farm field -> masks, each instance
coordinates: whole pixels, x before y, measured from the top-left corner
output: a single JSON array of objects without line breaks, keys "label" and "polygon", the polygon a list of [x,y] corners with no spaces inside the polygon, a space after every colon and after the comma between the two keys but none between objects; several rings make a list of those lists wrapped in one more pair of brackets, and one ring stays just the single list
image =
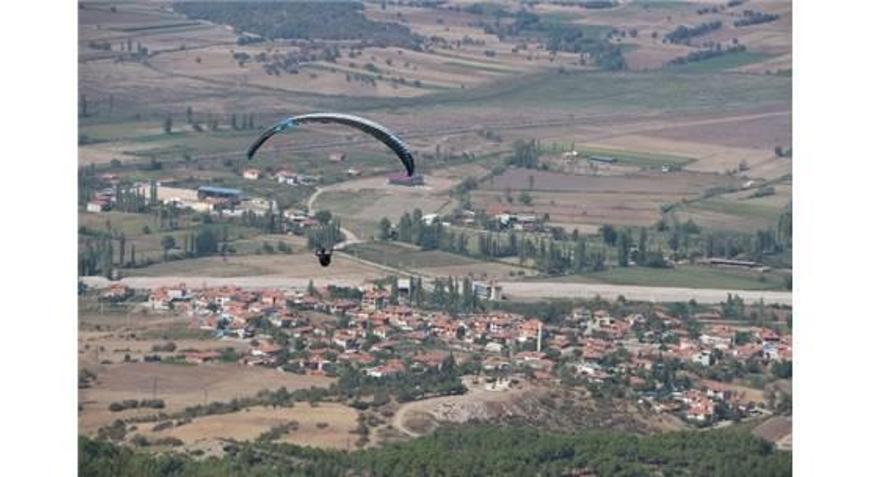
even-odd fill
[{"label": "farm field", "polygon": [[676,208],[674,214],[680,220],[692,220],[702,227],[714,230],[737,230],[747,232],[763,229],[775,228],[781,214],[790,206],[792,199],[790,185],[777,184],[772,186],[775,191],[772,195],[760,197],[751,197],[756,191],[743,191],[727,194],[682,205]]},{"label": "farm field", "polygon": [[147,431],[143,434],[147,437],[159,438],[168,436],[180,439],[187,445],[198,447],[216,444],[225,439],[232,439],[240,441],[252,441],[271,428],[278,425],[293,422],[298,423],[298,428],[279,438],[277,442],[287,443],[310,447],[352,450],[357,437],[350,432],[356,427],[357,411],[345,405],[333,403],[319,403],[315,407],[306,402],[300,402],[289,408],[251,407],[238,412],[196,418],[191,423],[161,431]]},{"label": "farm field", "polygon": [[479,278],[497,278],[501,279],[520,274],[533,274],[533,271],[501,262],[491,262],[442,251],[434,250],[424,251],[415,246],[392,242],[370,242],[354,245],[346,249],[345,253],[364,260],[411,272],[428,277],[459,277],[469,275]]},{"label": "farm field", "polygon": [[166,262],[138,269],[129,270],[128,275],[134,277],[158,277],[165,276],[206,278],[210,277],[219,278],[264,276],[305,279],[314,276],[321,280],[369,279],[382,276],[383,271],[357,262],[337,260],[328,268],[321,267],[311,253],[296,253],[289,255],[254,255],[218,257],[208,257]]},{"label": "farm field", "polygon": [[[517,213],[532,213],[542,216],[547,213],[551,221],[560,224],[569,230],[607,223],[621,225],[650,225],[660,219],[661,207],[687,200],[699,198],[705,191],[715,187],[731,187],[736,185],[737,179],[721,175],[683,172],[662,173],[658,172],[639,172],[620,175],[579,175],[517,169],[508,169],[503,175],[495,177],[470,194],[475,206],[486,209],[508,209]],[[516,198],[520,192],[526,192],[531,198],[531,204],[522,204]]]},{"label": "farm field", "polygon": [[229,401],[235,398],[252,396],[262,389],[274,390],[283,386],[289,390],[304,389],[312,386],[326,387],[334,380],[323,377],[297,375],[264,368],[253,368],[236,364],[215,364],[189,365],[154,363],[121,363],[104,366],[91,371],[97,375],[96,382],[91,388],[79,390],[79,401],[82,406],[79,417],[80,432],[94,434],[99,427],[110,424],[117,418],[143,414],[154,414],[155,410],[139,409],[116,412],[108,411],[109,403],[129,399],[149,399],[156,398],[165,400],[167,412],[180,411],[187,407],[202,404],[207,394],[207,402]]}]

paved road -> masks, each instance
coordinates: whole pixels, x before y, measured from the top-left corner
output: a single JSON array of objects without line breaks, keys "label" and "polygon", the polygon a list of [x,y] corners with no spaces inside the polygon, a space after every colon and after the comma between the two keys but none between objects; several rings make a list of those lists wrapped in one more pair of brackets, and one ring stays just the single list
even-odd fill
[{"label": "paved road", "polygon": [[[552,282],[501,282],[505,298],[513,300],[528,300],[540,298],[592,298],[599,296],[604,299],[615,300],[621,295],[630,300],[660,302],[688,301],[692,299],[704,304],[715,304],[725,301],[728,293],[737,294],[748,303],[754,303],[762,299],[768,304],[792,305],[792,293],[783,291],[762,291],[660,287]],[[121,282],[133,288],[149,289],[186,283],[190,287],[235,285],[244,288],[255,289],[270,288],[303,290],[307,287],[309,279],[277,276],[212,277],[193,277],[166,276],[162,277],[124,277]],[[110,282],[102,276],[81,278],[87,285],[98,288],[106,287]],[[345,279],[330,280],[330,283],[346,286],[358,286],[363,284],[363,279]]]},{"label": "paved road", "polygon": [[602,299],[615,300],[621,295],[630,300],[661,302],[686,301],[693,299],[699,303],[710,304],[719,303],[726,300],[728,293],[737,294],[748,303],[754,303],[762,300],[768,304],[792,305],[792,293],[787,291],[766,291],[663,287],[656,287],[628,285],[591,284],[556,282],[501,282],[504,294],[508,299],[525,300],[535,298],[593,298],[599,295]]}]

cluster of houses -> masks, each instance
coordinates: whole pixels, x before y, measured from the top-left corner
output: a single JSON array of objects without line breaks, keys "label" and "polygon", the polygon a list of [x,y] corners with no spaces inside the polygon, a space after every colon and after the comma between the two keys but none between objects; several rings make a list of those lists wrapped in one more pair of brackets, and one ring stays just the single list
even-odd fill
[{"label": "cluster of houses", "polygon": [[527,231],[531,232],[538,231],[544,231],[544,223],[536,214],[527,214],[515,213],[500,205],[491,205],[486,210],[486,215],[495,219],[502,230],[508,230]]},{"label": "cluster of houses", "polygon": [[268,174],[256,168],[249,168],[242,171],[242,176],[244,179],[251,180],[269,179],[277,181],[278,183],[293,186],[311,186],[315,185],[320,181],[320,177],[296,173],[287,169],[280,170],[272,174]]},{"label": "cluster of houses", "polygon": [[[311,291],[251,290],[229,287],[192,290],[183,285],[152,290],[147,305],[154,310],[171,310],[191,316],[191,326],[213,331],[221,339],[249,340],[251,347],[242,360],[249,365],[280,366],[299,372],[325,374],[341,365],[353,365],[374,379],[397,375],[419,368],[441,367],[447,356],[455,355],[457,360],[480,359],[480,372],[492,377],[520,376],[540,382],[557,384],[567,378],[592,385],[610,382],[628,386],[651,410],[676,414],[691,422],[706,424],[714,422],[722,405],[741,416],[763,411],[765,402],[745,396],[744,388],[709,379],[703,373],[723,361],[771,363],[792,360],[792,336],[780,334],[768,327],[723,325],[716,313],[694,317],[711,323],[699,331],[689,330],[684,319],[668,315],[664,308],[656,308],[651,317],[638,313],[616,316],[605,310],[576,309],[557,325],[544,324],[541,320],[503,311],[476,312],[457,316],[408,306],[406,298],[410,284],[406,282],[399,287],[399,293],[373,286],[360,290],[361,298],[332,297],[328,288]],[[657,368],[667,361],[681,363],[678,373],[691,385],[666,385],[655,377]],[[214,355],[195,353],[188,358],[196,363],[214,359]],[[279,345],[274,333],[283,334],[291,344]],[[274,326],[263,336],[262,319]],[[311,319],[326,314],[340,319]]]}]

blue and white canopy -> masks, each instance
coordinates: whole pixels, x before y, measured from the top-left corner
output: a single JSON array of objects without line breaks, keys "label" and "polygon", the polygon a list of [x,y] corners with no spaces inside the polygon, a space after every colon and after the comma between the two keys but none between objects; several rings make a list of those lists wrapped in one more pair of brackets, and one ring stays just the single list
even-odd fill
[{"label": "blue and white canopy", "polygon": [[414,159],[407,146],[399,137],[384,127],[372,121],[357,116],[339,113],[313,113],[289,117],[276,124],[265,132],[252,144],[247,153],[248,160],[252,159],[257,150],[272,136],[289,128],[306,123],[319,123],[323,124],[336,123],[355,128],[374,137],[391,149],[400,159],[406,170],[408,176],[412,176],[414,172]]}]

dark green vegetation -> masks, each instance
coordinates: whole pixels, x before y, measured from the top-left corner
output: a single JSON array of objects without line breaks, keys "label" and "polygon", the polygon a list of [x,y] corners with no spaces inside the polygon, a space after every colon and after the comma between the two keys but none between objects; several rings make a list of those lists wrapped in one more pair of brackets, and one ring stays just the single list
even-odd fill
[{"label": "dark green vegetation", "polygon": [[453,476],[562,476],[574,471],[610,476],[693,475],[783,476],[791,474],[791,454],[773,450],[771,445],[741,430],[717,430],[706,432],[683,432],[643,437],[612,433],[591,433],[575,435],[550,434],[524,427],[483,426],[443,428],[431,435],[408,442],[350,453],[338,451],[316,450],[292,445],[263,443],[227,445],[225,457],[197,460],[178,454],[150,455],[83,437],[79,438],[79,475],[84,477],[167,476],[228,476],[232,475],[269,476],[342,476],[359,475],[382,476],[417,476],[430,475]]},{"label": "dark green vegetation", "polygon": [[348,1],[317,2],[311,1],[295,1],[291,2],[175,2],[173,9],[191,18],[202,19],[232,26],[237,32],[253,33],[269,39],[313,39],[336,40],[358,40],[373,46],[399,46],[418,49],[422,39],[411,33],[408,27],[393,23],[374,22],[366,18],[362,12],[363,6],[360,2]]},{"label": "dark green vegetation", "polygon": [[734,22],[734,27],[741,27],[765,23],[772,22],[778,19],[780,15],[748,10],[746,10],[742,18]]},{"label": "dark green vegetation", "polygon": [[[675,59],[670,64],[670,69],[682,73],[708,73],[716,71],[722,71],[738,67],[755,63],[765,59],[769,56],[760,53],[741,51],[724,50],[721,54],[704,55],[704,57],[695,61],[688,61],[687,57],[680,57],[684,60]],[[703,53],[707,50],[694,53]]]},{"label": "dark green vegetation", "polygon": [[720,29],[722,25],[720,21],[712,21],[714,22],[703,23],[693,27],[689,27],[681,25],[671,32],[664,36],[664,40],[671,43],[675,43],[688,44],[691,38],[696,36],[700,36],[715,30]]},{"label": "dark green vegetation", "polygon": [[[593,60],[595,65],[606,70],[620,70],[625,68],[626,64],[620,47],[609,42],[609,38],[612,33],[605,29],[595,26],[583,26],[567,22],[557,21],[531,13],[524,9],[513,15],[513,23],[502,23],[498,21],[484,24],[484,32],[494,34],[500,38],[509,37],[524,39],[541,39],[545,42],[547,50],[554,54],[560,51],[579,53],[587,53]],[[603,30],[606,34],[600,35]],[[499,16],[506,14],[502,12]]]}]

